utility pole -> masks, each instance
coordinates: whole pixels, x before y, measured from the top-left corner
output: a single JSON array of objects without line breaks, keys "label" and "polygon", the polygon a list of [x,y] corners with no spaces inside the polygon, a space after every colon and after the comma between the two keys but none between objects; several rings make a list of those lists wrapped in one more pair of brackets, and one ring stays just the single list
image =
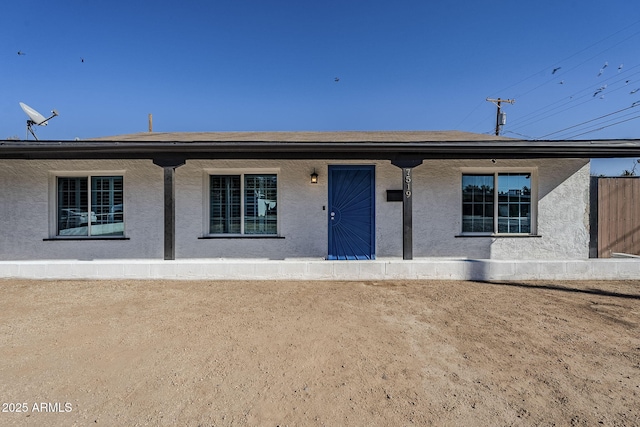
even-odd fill
[{"label": "utility pole", "polygon": [[495,130],[495,134],[497,137],[500,133],[501,126],[506,125],[506,114],[501,113],[501,103],[503,102],[511,104],[515,104],[515,99],[503,99],[499,98],[495,99],[490,98],[486,98],[486,102],[487,101],[494,103],[497,107],[496,125]]}]

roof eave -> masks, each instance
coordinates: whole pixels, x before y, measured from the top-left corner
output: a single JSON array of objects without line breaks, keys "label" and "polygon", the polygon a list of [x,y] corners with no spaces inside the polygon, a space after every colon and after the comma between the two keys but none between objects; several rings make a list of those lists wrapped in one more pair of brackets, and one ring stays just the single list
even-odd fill
[{"label": "roof eave", "polygon": [[425,159],[554,158],[594,158],[617,157],[640,157],[640,140],[621,140],[557,141],[502,140],[472,141],[363,142],[312,142],[254,141],[165,141],[161,142],[149,141],[124,142],[118,141],[0,141],[0,159],[154,159],[160,157],[177,157],[187,159],[323,159],[331,160],[348,159],[377,160],[392,160],[404,157]]}]

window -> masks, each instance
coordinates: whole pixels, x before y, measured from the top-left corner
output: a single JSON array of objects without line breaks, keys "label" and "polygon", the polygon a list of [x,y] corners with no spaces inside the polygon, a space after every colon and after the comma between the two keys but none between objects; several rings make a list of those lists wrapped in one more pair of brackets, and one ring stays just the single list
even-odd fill
[{"label": "window", "polygon": [[531,202],[532,188],[531,172],[501,173],[488,174],[462,174],[462,233],[500,234],[532,234],[532,206]]},{"label": "window", "polygon": [[241,174],[239,175],[209,175],[209,234],[217,234],[260,235],[277,235],[277,174]]},{"label": "window", "polygon": [[101,237],[110,236],[124,236],[123,199],[123,176],[74,176],[72,177],[57,177],[56,183],[57,187],[56,221],[57,225],[56,236],[83,236],[97,236]]}]

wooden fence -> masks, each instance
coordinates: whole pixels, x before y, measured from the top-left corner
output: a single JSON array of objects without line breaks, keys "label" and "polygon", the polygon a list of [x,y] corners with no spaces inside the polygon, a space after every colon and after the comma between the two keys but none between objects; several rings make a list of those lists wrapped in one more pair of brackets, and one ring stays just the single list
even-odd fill
[{"label": "wooden fence", "polygon": [[591,183],[592,198],[591,221],[591,256],[596,256],[602,258],[609,258],[615,253],[634,255],[640,256],[640,177],[619,177],[613,178],[593,177]]}]

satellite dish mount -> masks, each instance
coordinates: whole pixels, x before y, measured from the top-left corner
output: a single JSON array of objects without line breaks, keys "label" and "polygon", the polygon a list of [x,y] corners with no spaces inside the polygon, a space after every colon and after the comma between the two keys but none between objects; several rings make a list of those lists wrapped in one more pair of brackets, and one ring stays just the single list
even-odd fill
[{"label": "satellite dish mount", "polygon": [[59,114],[55,109],[51,111],[52,115],[50,117],[46,118],[37,111],[36,110],[21,102],[20,101],[20,105],[23,111],[27,114],[28,118],[26,124],[27,130],[26,139],[28,139],[28,135],[30,132],[37,141],[38,139],[33,128],[34,125],[42,126],[46,126],[48,121],[54,117],[55,117]]}]

